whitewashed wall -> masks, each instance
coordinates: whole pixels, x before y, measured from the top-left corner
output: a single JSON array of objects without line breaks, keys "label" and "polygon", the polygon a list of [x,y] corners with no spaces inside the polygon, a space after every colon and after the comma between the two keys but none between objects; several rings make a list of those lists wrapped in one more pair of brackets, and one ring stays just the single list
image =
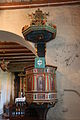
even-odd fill
[{"label": "whitewashed wall", "polygon": [[[50,64],[56,65],[58,67],[57,78],[58,94],[59,100],[58,104],[56,104],[55,108],[50,110],[48,115],[48,119],[54,120],[52,119],[59,120],[64,120],[62,119],[69,120],[80,120],[80,96],[79,96],[80,94],[80,6],[63,6],[61,7],[53,8],[49,8],[50,14],[51,14],[50,21],[53,21],[57,26],[57,35],[55,40],[50,42],[51,43],[47,44],[47,63]],[[73,90],[75,91],[64,91],[64,89]],[[79,92],[79,94],[75,93],[76,91]],[[54,115],[51,114],[53,113]]]},{"label": "whitewashed wall", "polygon": [[[49,110],[47,117],[48,120],[80,120],[80,97],[77,93],[70,91],[64,91],[64,89],[76,90],[79,94],[80,91],[80,5],[74,5],[70,6],[64,6],[52,7],[48,7],[40,8],[43,10],[47,12],[50,12],[50,18],[49,16],[48,22],[50,22],[54,23],[57,27],[57,35],[55,40],[48,43],[47,46],[46,60],[47,64],[53,65],[58,67],[57,72],[57,86],[59,102],[57,103],[55,107]],[[22,27],[26,24],[28,24],[30,23],[30,19],[28,17],[28,13],[34,12],[36,8],[34,9],[29,9],[5,10],[0,10],[0,30],[4,30],[9,31],[13,33],[15,33],[23,37],[21,31]]]},{"label": "whitewashed wall", "polygon": [[0,68],[0,114],[1,114],[3,109],[3,105],[9,102],[11,98],[12,100],[14,97],[14,74],[9,72],[3,72]]}]

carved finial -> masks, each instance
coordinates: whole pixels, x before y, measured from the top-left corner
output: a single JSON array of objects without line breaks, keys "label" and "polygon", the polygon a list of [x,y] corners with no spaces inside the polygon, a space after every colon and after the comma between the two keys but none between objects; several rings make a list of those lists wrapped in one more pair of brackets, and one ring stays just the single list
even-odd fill
[{"label": "carved finial", "polygon": [[49,16],[49,13],[44,12],[46,13],[41,12],[43,11],[38,8],[35,12],[36,13],[29,14],[29,16],[32,20],[31,25],[44,25],[47,21],[47,16]]}]

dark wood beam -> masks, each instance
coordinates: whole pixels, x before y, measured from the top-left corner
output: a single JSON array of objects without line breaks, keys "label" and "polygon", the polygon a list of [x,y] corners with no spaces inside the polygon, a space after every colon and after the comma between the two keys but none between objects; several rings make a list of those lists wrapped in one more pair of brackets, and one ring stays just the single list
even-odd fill
[{"label": "dark wood beam", "polygon": [[4,57],[5,62],[9,61],[8,62],[10,63],[8,63],[8,67],[9,71],[15,72],[18,71],[16,72],[23,71],[24,71],[24,67],[29,65],[33,65],[35,60],[35,55],[32,51],[25,47],[17,43],[11,42],[0,42],[0,64],[2,61]]},{"label": "dark wood beam", "polygon": [[5,54],[16,53],[18,54],[19,53],[31,53],[31,51],[30,51],[26,49],[27,50],[21,49],[23,50],[13,50],[15,51],[8,50],[2,51],[1,49],[0,54],[4,54],[3,55]]},{"label": "dark wood beam", "polygon": [[10,60],[10,64],[12,62],[16,63],[14,62],[34,62],[34,59],[21,59],[17,60]]},{"label": "dark wood beam", "polygon": [[[29,56],[25,55],[27,56],[10,56],[6,57],[4,56],[5,61],[6,60],[8,60],[11,59],[9,60],[14,59],[32,59],[36,57],[34,56]],[[0,59],[1,61],[1,56]]]},{"label": "dark wood beam", "polygon": [[14,45],[12,46],[0,46],[0,50],[13,49],[11,50],[16,49],[28,49],[26,47],[18,46]]},{"label": "dark wood beam", "polygon": [[[19,58],[21,57],[17,58],[11,58],[9,57],[5,58],[4,56],[4,60],[7,61],[19,61],[24,60],[22,61],[29,60],[34,60],[35,57],[28,57],[30,58],[26,57],[23,57]],[[1,58],[0,58],[1,61],[3,59]]]},{"label": "dark wood beam", "polygon": [[21,45],[15,42],[9,42],[5,41],[5,42],[0,41],[0,45],[3,45],[1,46],[6,45],[20,45],[21,47]]},{"label": "dark wood beam", "polygon": [[24,52],[24,51],[29,52],[31,50],[25,49],[21,49],[17,48],[19,49],[14,49],[14,51],[12,49],[8,49],[4,49],[4,52],[3,49],[0,49],[0,54],[2,52],[6,53],[7,52],[11,52],[11,51],[12,50],[12,52]]},{"label": "dark wood beam", "polygon": [[34,64],[34,60],[32,61],[21,61],[15,62],[17,61],[13,62],[9,62],[11,63],[9,64],[10,66],[14,65],[18,65],[27,64],[27,65]]},{"label": "dark wood beam", "polygon": [[6,57],[13,56],[35,56],[32,52],[28,52],[22,53],[23,52],[18,53],[20,52],[16,53],[18,52],[14,53],[15,52],[11,53],[4,53],[6,54],[0,53],[0,57],[4,57],[8,56]]}]

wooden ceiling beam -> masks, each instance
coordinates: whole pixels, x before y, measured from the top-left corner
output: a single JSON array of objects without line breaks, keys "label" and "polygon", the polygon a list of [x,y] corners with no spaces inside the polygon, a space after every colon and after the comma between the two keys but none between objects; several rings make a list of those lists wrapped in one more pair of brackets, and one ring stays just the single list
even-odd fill
[{"label": "wooden ceiling beam", "polygon": [[20,53],[22,52],[18,53],[20,52],[16,53],[12,52],[14,53],[8,53],[2,54],[4,53],[1,54],[0,52],[0,57],[1,57],[5,56],[3,57],[8,56],[8,57],[11,56],[36,56],[31,52],[30,52]]},{"label": "wooden ceiling beam", "polygon": [[15,51],[7,51],[3,52],[5,51],[0,51],[0,54],[5,55],[5,54],[9,54],[12,53],[10,54],[14,53],[18,54],[19,53],[31,53],[31,51],[25,50],[17,50],[19,51],[15,50],[17,51],[13,50]]},{"label": "wooden ceiling beam", "polygon": [[[6,60],[11,59],[24,59],[35,58],[35,56],[29,56],[25,55],[27,56],[13,56],[15,57],[11,56],[6,57],[4,56],[5,61]],[[1,56],[0,59],[1,61]]]},{"label": "wooden ceiling beam", "polygon": [[21,45],[15,42],[13,42],[5,41],[6,42],[2,41],[4,42],[0,41],[0,45],[4,46],[5,45],[16,45],[20,46],[18,45],[22,46]]},{"label": "wooden ceiling beam", "polygon": [[35,60],[35,56],[36,56],[32,51],[25,47],[17,43],[11,42],[0,42],[0,64],[2,61],[4,57],[5,62],[9,61],[7,62],[9,62],[8,65],[8,70],[14,72],[24,71],[24,67],[28,66],[29,65],[33,65]]},{"label": "wooden ceiling beam", "polygon": [[23,61],[28,62],[34,62],[34,59],[20,59],[18,60],[10,60],[10,64],[12,62],[25,62]]},{"label": "wooden ceiling beam", "polygon": [[20,61],[16,62],[15,60],[15,62],[11,62],[9,65],[13,66],[14,65],[19,65],[26,64],[27,65],[34,64],[34,60],[32,61]]},{"label": "wooden ceiling beam", "polygon": [[4,52],[3,49],[0,49],[0,54],[2,52],[6,53],[7,52],[11,52],[11,51],[12,50],[12,52],[21,52],[27,51],[25,52],[29,51],[27,52],[31,51],[27,49],[21,49],[17,48],[19,49],[14,49],[14,51],[12,49],[8,49],[4,49]]},{"label": "wooden ceiling beam", "polygon": [[[24,60],[22,61],[27,60],[34,60],[35,57],[28,57],[30,58],[26,57],[23,57],[19,58],[21,57],[17,58],[8,58],[10,57],[6,58],[4,56],[4,60],[7,61],[16,61],[20,60],[18,61]],[[3,59],[1,58],[0,58],[1,61]]]},{"label": "wooden ceiling beam", "polygon": [[16,46],[12,45],[14,46],[0,46],[0,50],[4,50],[8,49],[12,50],[10,49],[28,49],[26,47],[18,46],[14,45]]}]

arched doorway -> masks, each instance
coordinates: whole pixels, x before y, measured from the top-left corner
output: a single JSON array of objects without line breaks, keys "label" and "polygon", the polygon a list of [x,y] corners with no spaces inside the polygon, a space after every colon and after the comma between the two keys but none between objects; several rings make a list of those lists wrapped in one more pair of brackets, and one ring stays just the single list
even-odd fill
[{"label": "arched doorway", "polygon": [[29,66],[30,64],[33,65],[34,63],[34,61],[36,53],[34,48],[20,36],[10,32],[6,31],[4,31],[0,30],[0,65],[2,61],[4,58],[4,61],[9,63],[8,66],[8,71],[3,72],[0,67],[0,115],[3,111],[3,108],[4,104],[9,102],[11,100],[9,99],[14,99],[14,81],[15,75],[14,77],[14,72],[19,72],[23,71],[25,66]]}]

